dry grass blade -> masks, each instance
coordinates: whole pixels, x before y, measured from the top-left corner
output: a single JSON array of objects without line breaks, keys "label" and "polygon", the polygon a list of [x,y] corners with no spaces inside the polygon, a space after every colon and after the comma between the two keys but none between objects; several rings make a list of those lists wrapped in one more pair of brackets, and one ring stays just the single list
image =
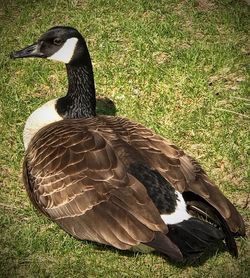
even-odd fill
[{"label": "dry grass blade", "polygon": [[247,102],[250,102],[250,99],[241,97],[231,97],[231,98],[239,100],[243,100]]},{"label": "dry grass blade", "polygon": [[250,120],[250,116],[239,113],[234,111],[222,108],[214,108],[217,110],[226,112],[234,114],[241,116],[245,118],[249,118]]},{"label": "dry grass blade", "polygon": [[7,204],[3,203],[0,203],[0,207],[4,208],[5,209],[9,209],[14,210],[18,209],[18,208],[12,205]]}]

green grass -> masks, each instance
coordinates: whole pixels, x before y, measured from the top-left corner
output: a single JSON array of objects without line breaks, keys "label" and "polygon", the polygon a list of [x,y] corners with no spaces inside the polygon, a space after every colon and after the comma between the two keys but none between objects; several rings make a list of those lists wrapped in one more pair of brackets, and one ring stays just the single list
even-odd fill
[{"label": "green grass", "polygon": [[[10,52],[33,42],[43,32],[55,25],[71,25],[80,30],[86,38],[93,59],[97,92],[98,97],[108,97],[114,101],[117,115],[124,116],[147,126],[169,139],[198,159],[212,178],[224,193],[235,205],[246,221],[248,235],[250,214],[249,204],[250,162],[250,150],[249,123],[250,119],[249,44],[249,8],[244,1],[176,0],[163,1],[157,0],[125,0],[95,0],[47,1],[10,0],[0,2],[0,26],[1,42],[0,65],[0,127],[1,133],[0,170],[0,277],[219,277],[249,277],[249,240],[237,240],[239,251],[239,257],[236,261],[226,252],[220,252],[204,261],[192,266],[185,266],[173,264],[156,254],[139,254],[120,251],[88,242],[77,241],[65,233],[43,216],[37,214],[31,205],[24,189],[21,178],[22,159],[24,154],[22,139],[22,132],[24,123],[29,114],[47,100],[65,94],[67,83],[64,65],[43,60],[10,60],[8,56]],[[101,112],[105,111],[105,107],[98,107]]]}]

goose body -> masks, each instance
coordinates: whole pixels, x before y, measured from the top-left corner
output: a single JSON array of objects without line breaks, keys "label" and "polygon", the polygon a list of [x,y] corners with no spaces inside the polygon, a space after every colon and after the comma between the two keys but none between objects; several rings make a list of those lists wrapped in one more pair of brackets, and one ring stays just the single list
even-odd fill
[{"label": "goose body", "polygon": [[198,163],[169,141],[155,134],[148,128],[124,118],[111,116],[100,116],[95,114],[95,91],[92,65],[85,41],[76,29],[68,27],[54,27],[41,36],[38,42],[12,54],[12,58],[38,57],[65,62],[69,83],[67,95],[47,103],[31,114],[25,125],[24,136],[24,143],[26,150],[23,166],[24,183],[30,199],[36,208],[58,224],[64,230],[78,239],[85,239],[113,246],[120,249],[131,249],[141,244],[149,246],[175,260],[201,255],[208,248],[219,241],[225,241],[231,255],[237,256],[237,247],[233,237],[246,234],[242,218],[233,205],[211,181]]}]

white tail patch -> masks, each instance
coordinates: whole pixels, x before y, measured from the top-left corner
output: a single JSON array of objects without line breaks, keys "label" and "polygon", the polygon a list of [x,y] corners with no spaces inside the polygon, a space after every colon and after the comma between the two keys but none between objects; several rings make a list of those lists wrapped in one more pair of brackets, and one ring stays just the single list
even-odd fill
[{"label": "white tail patch", "polygon": [[170,214],[162,214],[161,217],[165,224],[174,224],[179,223],[192,217],[191,216],[190,213],[189,215],[186,209],[186,204],[184,198],[183,198],[181,193],[177,192],[176,192],[178,197],[177,202],[177,207],[176,207],[174,212]]},{"label": "white tail patch", "polygon": [[51,56],[47,58],[49,59],[58,61],[62,62],[66,64],[70,62],[70,61],[73,56],[78,39],[76,37],[72,37],[74,38],[67,39],[61,48]]},{"label": "white tail patch", "polygon": [[54,99],[49,101],[40,107],[31,114],[26,121],[23,133],[23,139],[25,150],[28,148],[29,143],[33,137],[40,129],[49,124],[63,119],[57,112],[55,107],[57,100],[58,99]]}]

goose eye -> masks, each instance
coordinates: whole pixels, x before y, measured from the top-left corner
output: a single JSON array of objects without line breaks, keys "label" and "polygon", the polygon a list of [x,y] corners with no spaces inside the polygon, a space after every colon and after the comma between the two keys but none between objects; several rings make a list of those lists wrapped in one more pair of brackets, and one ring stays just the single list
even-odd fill
[{"label": "goose eye", "polygon": [[55,38],[53,41],[53,44],[58,45],[60,45],[62,42],[63,41],[59,38]]}]

